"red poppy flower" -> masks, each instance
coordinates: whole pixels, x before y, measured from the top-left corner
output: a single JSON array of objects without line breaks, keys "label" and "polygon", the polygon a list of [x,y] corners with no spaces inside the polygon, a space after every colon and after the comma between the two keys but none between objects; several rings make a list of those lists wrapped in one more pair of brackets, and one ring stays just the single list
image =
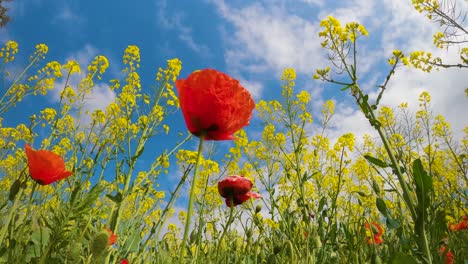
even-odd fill
[{"label": "red poppy flower", "polygon": [[63,179],[72,175],[72,172],[66,170],[65,167],[64,160],[58,155],[50,151],[45,150],[41,150],[35,151],[30,146],[26,144],[25,146],[26,154],[28,162],[29,171],[31,178],[41,185],[48,185],[56,181]]},{"label": "red poppy flower", "polygon": [[453,232],[457,230],[458,227],[457,224],[453,223],[451,223],[448,225],[448,229]]},{"label": "red poppy flower", "polygon": [[[218,190],[220,194],[225,200],[227,206],[230,207],[239,205],[245,202],[251,198],[261,198],[260,194],[250,192],[253,185],[251,181],[243,176],[239,176],[233,175],[234,176],[229,176],[225,178],[218,182]],[[232,199],[233,204],[234,205],[230,204]]]},{"label": "red poppy flower", "polygon": [[255,105],[250,94],[245,88],[241,86],[238,80],[232,78],[228,75],[213,69],[205,69],[200,71],[196,71],[189,75],[187,79],[180,79],[175,82],[178,91],[180,106],[189,131],[193,134],[197,136],[204,134],[204,139],[209,140],[232,140],[235,132],[248,125]]},{"label": "red poppy flower", "polygon": [[109,228],[107,228],[107,231],[109,235],[108,241],[108,245],[112,245],[116,243],[117,239],[117,235],[113,233],[111,229]]},{"label": "red poppy flower", "polygon": [[463,220],[456,226],[456,230],[459,230],[468,229],[468,221],[464,220]]},{"label": "red poppy flower", "polygon": [[122,259],[120,263],[121,264],[129,264],[129,261],[126,259]]},{"label": "red poppy flower", "polygon": [[445,251],[446,253],[444,259],[444,264],[453,264],[454,262],[454,257],[453,253],[450,249],[446,251],[446,247],[444,244],[439,250],[440,255],[442,255]]},{"label": "red poppy flower", "polygon": [[373,237],[366,237],[366,240],[368,244],[381,244],[383,243],[383,239],[381,237],[383,234],[383,229],[378,223],[374,222],[372,222],[370,227],[369,223],[365,223],[365,228],[373,233]]}]

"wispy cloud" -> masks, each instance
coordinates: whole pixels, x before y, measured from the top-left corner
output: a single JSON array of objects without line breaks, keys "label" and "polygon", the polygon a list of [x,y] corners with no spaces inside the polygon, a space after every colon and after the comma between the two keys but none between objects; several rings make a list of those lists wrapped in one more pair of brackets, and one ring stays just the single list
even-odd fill
[{"label": "wispy cloud", "polygon": [[[430,22],[422,15],[415,11],[410,2],[386,0],[382,2],[374,0],[353,0],[345,2],[304,1],[302,3],[320,5],[320,12],[306,19],[288,11],[284,6],[284,1],[274,1],[270,5],[262,1],[235,6],[224,0],[212,0],[219,13],[227,23],[222,32],[227,45],[225,53],[225,61],[228,67],[248,82],[248,78],[242,77],[254,75],[258,78],[251,78],[261,85],[261,80],[258,76],[263,73],[276,74],[287,67],[293,67],[300,74],[299,78],[309,78],[314,69],[330,63],[326,62],[324,50],[320,46],[318,21],[332,14],[344,23],[354,21],[364,24],[368,29],[371,36],[360,40],[360,70],[362,86],[375,97],[376,86],[381,84],[389,69],[386,62],[393,49],[400,49],[405,51],[426,50],[446,60],[457,61],[457,49],[446,51],[435,48],[432,44],[432,34],[437,31],[438,25]],[[400,67],[393,77],[381,103],[394,107],[405,101],[414,103],[410,110],[416,111],[417,99],[422,90],[428,90],[432,96],[432,106],[435,114],[443,114],[452,125],[456,137],[460,137],[462,128],[468,123],[468,116],[462,114],[466,106],[466,99],[463,94],[466,83],[466,73],[458,69],[434,71],[430,75],[417,70]],[[358,137],[366,133],[372,133],[372,129],[356,107],[349,96],[337,96],[337,111],[331,133],[331,137],[337,137],[343,133],[352,132]],[[320,89],[314,96],[314,103],[327,100]],[[329,87],[339,93],[339,87],[333,86]]]},{"label": "wispy cloud", "polygon": [[183,42],[192,50],[203,57],[209,56],[210,53],[208,47],[205,45],[197,42],[193,37],[192,28],[189,26],[187,26],[184,18],[184,14],[181,10],[170,14],[168,13],[167,2],[166,0],[161,1],[157,1],[157,8],[158,16],[157,14],[158,22],[158,26],[166,30],[175,30],[177,33],[179,39]]},{"label": "wispy cloud", "polygon": [[[100,109],[104,110],[109,104],[115,100],[116,95],[109,87],[107,83],[102,82],[100,83],[96,83],[91,92],[87,95],[81,110],[84,112],[88,111],[91,112]],[[73,60],[77,61],[80,65],[82,72],[81,74],[75,74],[71,76],[67,84],[76,91],[78,88],[81,81],[85,76],[86,67],[93,60],[95,56],[99,54],[97,49],[90,45],[86,45],[80,50],[67,56],[66,61]],[[56,82],[54,88],[51,92],[51,100],[57,103],[60,99],[60,95],[66,84],[64,79],[62,79],[58,82]],[[85,118],[79,122],[86,123],[90,121],[86,118]]]},{"label": "wispy cloud", "polygon": [[78,25],[79,25],[85,22],[85,18],[81,16],[80,16],[73,10],[71,6],[65,3],[59,10],[56,15],[52,20],[52,23],[58,24],[62,23],[66,23],[67,25],[71,23],[75,26],[72,28],[74,28]]},{"label": "wispy cloud", "polygon": [[219,13],[235,29],[231,32],[226,33],[224,38],[227,45],[227,50],[225,54],[225,60],[228,66],[234,70],[262,73],[268,72],[272,70],[277,73],[282,71],[285,67],[294,67],[298,72],[309,74],[313,71],[313,69],[324,62],[320,54],[322,54],[319,41],[317,36],[318,32],[316,27],[311,22],[293,14],[288,13],[277,6],[259,3],[250,4],[244,7],[236,8],[221,0],[214,0],[213,2]]}]

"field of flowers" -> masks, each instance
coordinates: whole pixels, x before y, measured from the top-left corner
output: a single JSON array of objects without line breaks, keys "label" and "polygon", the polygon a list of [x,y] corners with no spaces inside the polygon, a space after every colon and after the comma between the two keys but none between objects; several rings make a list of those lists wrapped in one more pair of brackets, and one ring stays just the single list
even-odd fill
[{"label": "field of flowers", "polygon": [[[124,51],[122,79],[106,80],[117,98],[105,109],[88,112],[82,108],[90,92],[110,65],[104,56],[97,56],[90,65],[79,65],[75,60],[62,64],[46,60],[48,46],[39,43],[20,75],[10,77],[11,83],[0,90],[0,263],[346,263],[468,263],[468,125],[460,141],[455,140],[444,117],[431,112],[431,96],[426,92],[421,93],[418,102],[402,102],[396,110],[379,103],[397,67],[413,67],[430,72],[433,68],[444,67],[442,60],[420,51],[407,54],[397,49],[389,59],[389,73],[378,88],[378,97],[373,101],[360,87],[360,78],[356,72],[356,45],[369,34],[364,26],[357,23],[341,24],[336,18],[328,17],[320,23],[322,46],[329,51],[331,68],[317,69],[313,79],[336,84],[336,88],[350,94],[379,137],[365,135],[361,145],[353,134],[343,134],[336,141],[326,137],[335,109],[334,101],[325,101],[320,116],[311,115],[312,95],[295,86],[295,69],[285,69],[281,77],[282,99],[254,102],[242,84],[228,75],[213,69],[196,70],[184,79],[178,75],[183,63],[177,59],[168,60],[166,66],[157,71],[153,90],[141,88],[139,73],[140,56],[138,47],[130,46]],[[58,104],[25,118],[15,127],[2,126],[2,118],[15,109],[25,97],[45,95],[59,83],[64,83]],[[143,170],[137,165],[149,140],[172,133],[166,121],[175,111],[182,111],[189,134],[178,136],[177,144],[165,146]],[[176,163],[181,176],[172,192],[163,192],[158,184],[161,175],[166,175],[171,163]],[[8,76],[8,65],[18,53],[18,43],[9,40],[0,51],[2,75]],[[227,139],[231,144],[222,159],[214,159],[214,152],[223,150],[206,149],[207,143]],[[189,191],[187,209],[175,215],[184,226],[173,224],[176,202],[186,187]],[[263,130],[258,138],[245,132],[254,112],[260,118]],[[417,10],[431,16],[435,9],[422,4],[429,1],[413,1]],[[468,66],[468,48],[460,48],[460,71]],[[317,133],[310,131],[312,121],[322,127]],[[75,86],[68,80],[75,75],[82,79]],[[408,104],[419,104],[417,112],[408,111]],[[188,141],[198,142],[198,149],[191,149]],[[443,36],[434,40],[436,45],[443,45]]]}]

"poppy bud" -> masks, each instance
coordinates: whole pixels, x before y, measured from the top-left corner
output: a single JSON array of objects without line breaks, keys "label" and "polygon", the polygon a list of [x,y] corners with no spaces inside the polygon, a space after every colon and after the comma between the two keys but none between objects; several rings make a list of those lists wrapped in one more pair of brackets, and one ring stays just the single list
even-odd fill
[{"label": "poppy bud", "polygon": [[371,263],[374,264],[382,264],[382,260],[381,259],[378,255],[374,254],[372,257],[372,259]]},{"label": "poppy bud", "polygon": [[189,242],[191,244],[192,244],[196,242],[197,238],[197,236],[198,236],[196,231],[194,230],[190,233]]},{"label": "poppy bud", "polygon": [[275,255],[279,253],[281,251],[281,247],[277,245],[275,246],[274,247],[273,252]]},{"label": "poppy bud", "polygon": [[261,204],[257,204],[257,205],[255,209],[255,213],[259,213],[261,211],[262,207],[262,205]]},{"label": "poppy bud", "polygon": [[94,238],[91,245],[91,252],[94,256],[98,256],[104,253],[107,248],[108,248],[109,244],[108,245],[109,234],[106,232],[99,232]]},{"label": "poppy bud", "polygon": [[68,249],[67,256],[67,261],[69,261],[71,263],[79,263],[81,259],[82,253],[82,244],[80,243],[75,243],[74,245],[70,245]]},{"label": "poppy bud", "polygon": [[250,229],[249,228],[246,232],[246,237],[248,238],[252,237],[252,230]]}]

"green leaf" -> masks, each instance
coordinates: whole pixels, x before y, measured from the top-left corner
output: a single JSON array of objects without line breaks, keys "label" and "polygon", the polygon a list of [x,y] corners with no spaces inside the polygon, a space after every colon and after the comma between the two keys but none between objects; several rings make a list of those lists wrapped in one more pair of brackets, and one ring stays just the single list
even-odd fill
[{"label": "green leaf", "polygon": [[395,219],[387,218],[386,220],[386,224],[389,229],[396,229],[400,227],[401,226],[399,221]]},{"label": "green leaf", "polygon": [[115,203],[118,204],[122,201],[122,194],[119,192],[117,192],[114,196],[109,194],[106,194],[106,198],[107,197]]},{"label": "green leaf", "polygon": [[89,207],[97,200],[104,189],[105,188],[102,184],[98,183],[89,191],[89,192],[87,196],[82,200],[78,203],[78,204],[74,209],[74,213],[79,213]]},{"label": "green leaf", "polygon": [[127,237],[124,247],[125,248],[127,252],[137,252],[139,247],[140,241],[141,240],[140,237],[139,232],[134,232],[133,234]]},{"label": "green leaf", "polygon": [[318,212],[322,211],[323,208],[326,203],[326,200],[328,200],[324,197],[323,196],[319,202],[318,211]]},{"label": "green leaf", "polygon": [[375,165],[380,167],[383,168],[389,167],[389,165],[383,161],[374,157],[373,157],[369,155],[364,155],[364,158],[368,161]]},{"label": "green leaf", "polygon": [[396,255],[393,259],[391,263],[394,264],[418,264],[418,262],[413,256],[404,254],[405,253],[400,252],[396,254]]},{"label": "green leaf", "polygon": [[378,197],[377,199],[376,197],[376,205],[380,213],[386,217],[388,217],[388,210],[384,201],[382,198]]},{"label": "green leaf", "polygon": [[15,199],[16,195],[18,192],[20,188],[21,184],[22,183],[18,180],[15,180],[13,184],[11,185],[9,195],[9,200],[12,201]]},{"label": "green leaf", "polygon": [[433,184],[432,179],[425,170],[422,164],[420,159],[418,159],[413,162],[413,175],[416,187],[416,193],[418,200],[418,208],[420,212],[428,208],[429,204],[430,194],[433,189]]},{"label": "green leaf", "polygon": [[354,86],[354,84],[349,84],[344,87],[339,90],[344,91]]},{"label": "green leaf", "polygon": [[139,149],[138,149],[136,154],[131,158],[133,162],[139,158],[142,154],[144,150],[144,146],[143,146]]}]

